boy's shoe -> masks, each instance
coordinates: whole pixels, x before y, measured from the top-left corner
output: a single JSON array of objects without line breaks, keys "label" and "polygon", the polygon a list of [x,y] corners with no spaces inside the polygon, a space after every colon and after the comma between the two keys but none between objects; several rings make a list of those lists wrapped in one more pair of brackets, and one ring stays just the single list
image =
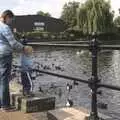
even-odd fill
[{"label": "boy's shoe", "polygon": [[28,91],[24,91],[23,94],[23,96],[28,97],[34,97],[34,94],[32,92]]},{"label": "boy's shoe", "polygon": [[34,97],[35,96],[33,92],[29,92],[28,94],[32,97]]}]

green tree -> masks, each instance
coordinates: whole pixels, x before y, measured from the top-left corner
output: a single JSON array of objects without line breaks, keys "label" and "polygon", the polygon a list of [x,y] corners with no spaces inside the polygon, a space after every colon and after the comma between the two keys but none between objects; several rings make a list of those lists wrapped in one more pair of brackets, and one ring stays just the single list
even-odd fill
[{"label": "green tree", "polygon": [[114,23],[116,26],[120,26],[120,16],[119,16],[115,18]]},{"label": "green tree", "polygon": [[120,33],[120,16],[119,16],[115,18],[114,23],[115,27],[118,33],[119,31]]},{"label": "green tree", "polygon": [[77,24],[77,20],[76,17],[77,11],[76,11],[79,5],[79,2],[77,2],[73,1],[75,2],[71,2],[65,3],[65,6],[64,4],[63,9],[62,14],[60,18],[66,22],[69,26],[69,27],[73,27]]},{"label": "green tree", "polygon": [[79,26],[79,29],[85,33],[100,32],[111,32],[113,29],[113,21],[114,13],[112,12],[110,12],[111,7],[110,5],[110,1],[100,0],[87,0],[85,3],[81,4],[78,2],[70,2],[65,4],[63,8],[63,11],[61,17],[67,24],[68,22],[69,27]]},{"label": "green tree", "polygon": [[105,0],[88,0],[82,5],[81,5],[79,14],[80,18],[79,21],[80,19],[80,25],[79,25],[83,30],[83,31],[87,32],[86,31],[90,33],[93,32],[110,32],[112,31],[113,23],[113,17],[114,15],[111,11],[110,13],[110,8],[111,8],[109,0],[107,3]]},{"label": "green tree", "polygon": [[48,12],[46,12],[46,13],[42,11],[38,11],[37,14],[38,15],[46,16],[51,17],[51,14]]}]

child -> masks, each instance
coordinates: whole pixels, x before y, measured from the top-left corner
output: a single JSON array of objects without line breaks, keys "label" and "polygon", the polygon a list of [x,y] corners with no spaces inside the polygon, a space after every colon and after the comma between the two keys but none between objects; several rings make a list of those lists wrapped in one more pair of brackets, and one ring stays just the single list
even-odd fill
[{"label": "child", "polygon": [[32,89],[33,86],[32,81],[31,77],[32,79],[31,74],[32,63],[33,65],[31,56],[33,51],[32,47],[30,48],[29,48],[27,52],[23,52],[21,56],[21,70],[22,68],[21,75],[21,79],[23,87],[23,94],[24,96],[28,96],[31,95],[33,88]]}]

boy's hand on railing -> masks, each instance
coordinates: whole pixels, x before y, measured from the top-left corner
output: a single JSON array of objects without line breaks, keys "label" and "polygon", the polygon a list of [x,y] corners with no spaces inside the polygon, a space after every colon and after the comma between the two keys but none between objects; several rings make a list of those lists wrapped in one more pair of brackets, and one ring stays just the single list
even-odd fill
[{"label": "boy's hand on railing", "polygon": [[23,52],[27,54],[32,54],[33,52],[33,48],[30,46],[24,46],[24,48]]}]

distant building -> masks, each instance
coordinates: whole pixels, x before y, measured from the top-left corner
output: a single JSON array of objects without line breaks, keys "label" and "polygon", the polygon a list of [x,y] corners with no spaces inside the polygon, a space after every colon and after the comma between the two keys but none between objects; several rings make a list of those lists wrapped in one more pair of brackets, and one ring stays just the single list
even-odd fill
[{"label": "distant building", "polygon": [[26,32],[37,31],[41,31],[56,32],[63,32],[66,28],[66,26],[64,22],[60,19],[58,19],[50,17],[38,15],[27,15],[25,16],[16,16],[14,21],[12,25],[13,30],[17,31],[18,32]]}]

